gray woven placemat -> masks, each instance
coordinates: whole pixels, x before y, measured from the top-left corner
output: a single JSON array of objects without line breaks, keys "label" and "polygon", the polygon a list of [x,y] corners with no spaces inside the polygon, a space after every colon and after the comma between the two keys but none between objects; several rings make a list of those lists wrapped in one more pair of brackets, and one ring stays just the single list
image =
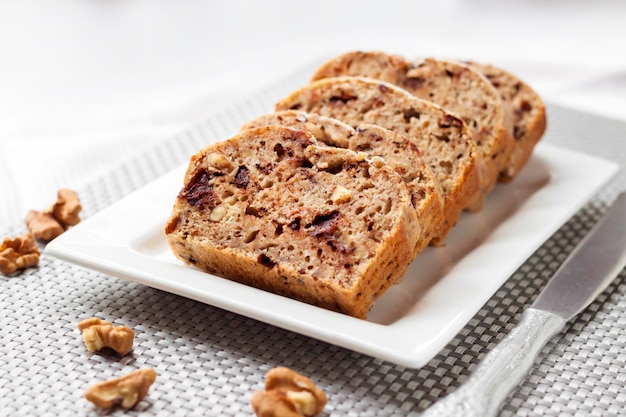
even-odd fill
[{"label": "gray woven placemat", "polygon": [[[523,310],[532,302],[546,281],[604,211],[607,203],[626,187],[625,170],[527,260],[450,343],[422,369],[407,369],[191,300],[75,266],[44,255],[38,268],[33,268],[13,277],[0,277],[0,416],[40,415],[45,416],[101,415],[82,395],[85,388],[95,381],[109,378],[145,366],[153,366],[159,375],[147,398],[126,414],[152,416],[180,415],[251,416],[250,394],[263,386],[264,374],[274,366],[285,365],[310,377],[330,396],[324,415],[349,416],[413,416],[461,384],[480,359],[517,323]],[[608,289],[559,336],[549,342],[532,372],[509,399],[500,415],[599,416],[626,415],[626,277],[624,270]],[[273,101],[304,82],[310,72],[304,71],[258,93],[146,153],[120,163],[108,175],[78,191],[84,206],[84,217],[88,217],[183,162],[211,138],[227,138],[244,121],[271,110]],[[550,106],[546,141],[626,164],[626,127],[624,123]],[[136,333],[135,348],[127,357],[87,352],[76,327],[78,320],[93,316],[132,327]],[[15,225],[2,235],[23,232],[24,225]]]}]

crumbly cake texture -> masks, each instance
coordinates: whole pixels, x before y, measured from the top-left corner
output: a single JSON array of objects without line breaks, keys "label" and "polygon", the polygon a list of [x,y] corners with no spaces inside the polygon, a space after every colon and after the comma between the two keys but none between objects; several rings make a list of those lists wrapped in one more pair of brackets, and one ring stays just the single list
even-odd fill
[{"label": "crumbly cake texture", "polygon": [[355,129],[337,119],[294,110],[285,110],[261,116],[245,124],[242,129],[271,125],[280,125],[310,131],[318,141],[329,146],[345,148],[373,156],[380,156],[403,178],[410,194],[422,232],[415,249],[415,255],[419,254],[439,233],[439,229],[444,219],[442,190],[416,145],[404,136],[376,125],[362,124]]},{"label": "crumbly cake texture", "polygon": [[463,63],[429,58],[415,62],[410,62],[399,56],[376,51],[372,52],[355,51],[338,56],[320,67],[312,77],[312,81],[339,76],[361,76],[378,79],[394,84],[421,98],[434,102],[459,117],[467,124],[479,153],[480,189],[467,208],[475,211],[481,208],[488,193],[497,182],[501,172],[506,170],[515,145],[512,137],[505,128],[504,109],[502,100],[493,85],[477,70]]},{"label": "crumbly cake texture", "polygon": [[500,175],[500,181],[507,182],[512,180],[524,166],[530,157],[534,148],[545,132],[547,125],[547,121],[545,105],[539,94],[517,76],[499,67],[489,64],[473,62],[468,62],[467,64],[483,73],[500,94],[504,102],[506,127],[508,132],[516,143],[507,168]]},{"label": "crumbly cake texture", "polygon": [[378,80],[361,77],[346,76],[318,80],[294,92],[276,104],[276,110],[298,110],[338,119],[354,127],[364,124],[374,124],[393,131],[404,136],[418,147],[441,188],[444,200],[444,219],[438,236],[433,240],[435,244],[443,244],[448,233],[458,220],[462,211],[474,197],[478,189],[477,151],[469,130],[464,122],[431,102],[421,99],[394,85]]},{"label": "crumbly cake texture", "polygon": [[186,263],[205,271],[265,290],[359,318],[365,318],[377,297],[404,275],[411,260],[420,229],[410,196],[401,177],[380,158],[366,158],[366,154],[320,145],[310,132],[279,126],[243,130],[232,138],[207,147],[191,158],[182,189],[176,198],[171,217],[164,228],[168,242],[176,256]]}]

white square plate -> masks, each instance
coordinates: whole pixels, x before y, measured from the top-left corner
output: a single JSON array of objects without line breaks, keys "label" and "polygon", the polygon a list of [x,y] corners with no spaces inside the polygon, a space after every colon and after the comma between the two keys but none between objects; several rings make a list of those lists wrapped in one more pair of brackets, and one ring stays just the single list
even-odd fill
[{"label": "white square plate", "polygon": [[506,185],[498,184],[489,196],[482,211],[473,214],[465,213],[450,235],[445,248],[427,248],[412,264],[402,283],[393,287],[379,299],[365,321],[315,307],[214,276],[182,264],[170,252],[163,231],[175,198],[182,184],[185,167],[180,167],[116,203],[73,228],[48,244],[46,252],[62,259],[99,271],[183,296],[376,357],[409,367],[422,367],[445,346],[525,260],[619,170],[615,163],[541,143],[536,149],[527,166],[514,181]]}]

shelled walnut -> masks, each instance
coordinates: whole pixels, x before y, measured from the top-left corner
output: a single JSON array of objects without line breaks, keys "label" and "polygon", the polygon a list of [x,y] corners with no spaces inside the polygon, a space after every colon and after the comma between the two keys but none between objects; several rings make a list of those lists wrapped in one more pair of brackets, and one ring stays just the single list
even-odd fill
[{"label": "shelled walnut", "polygon": [[109,409],[117,406],[127,409],[134,407],[137,404],[146,396],[150,387],[156,379],[157,374],[153,368],[143,368],[132,372],[126,375],[100,382],[89,387],[84,393],[84,397],[91,402],[98,408]]},{"label": "shelled walnut", "polygon": [[46,241],[50,241],[63,233],[64,229],[51,213],[45,213],[34,210],[30,210],[27,214],[25,221],[28,228],[31,233],[37,240]]},{"label": "shelled walnut", "polygon": [[76,192],[68,189],[60,189],[57,194],[57,201],[46,211],[52,214],[57,221],[66,229],[79,223],[80,219],[79,214],[82,209],[82,206]]},{"label": "shelled walnut", "polygon": [[60,189],[57,194],[57,201],[51,206],[43,212],[32,210],[28,212],[25,221],[28,228],[35,238],[35,239],[47,242],[57,237],[70,227],[75,225],[80,222],[79,214],[82,208],[78,196],[74,191],[67,189]]},{"label": "shelled walnut", "polygon": [[126,355],[132,349],[134,338],[134,332],[127,326],[114,326],[109,322],[94,317],[83,320],[78,323],[78,328],[82,335],[83,340],[88,350],[92,352],[98,351],[104,348],[111,348],[121,355]]},{"label": "shelled walnut", "polygon": [[310,379],[285,367],[276,367],[268,372],[266,376],[265,391],[257,391],[252,394],[251,404],[258,417],[311,417],[321,412],[327,402],[326,394],[314,385]]},{"label": "shelled walnut", "polygon": [[0,245],[0,273],[5,274],[10,274],[18,270],[31,266],[37,265],[39,261],[40,253],[31,234],[27,233],[16,237],[5,237]]}]

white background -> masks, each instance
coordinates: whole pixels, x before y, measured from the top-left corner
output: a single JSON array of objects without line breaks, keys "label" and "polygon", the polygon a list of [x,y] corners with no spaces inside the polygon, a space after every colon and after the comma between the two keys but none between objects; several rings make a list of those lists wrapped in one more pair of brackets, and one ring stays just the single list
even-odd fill
[{"label": "white background", "polygon": [[115,162],[189,126],[236,97],[307,64],[317,58],[354,49],[378,49],[415,56],[451,57],[491,62],[517,73],[543,95],[546,101],[626,120],[626,1],[607,0],[499,1],[494,0],[370,1],[225,1],[145,0],[16,1],[0,0],[0,228],[18,223],[30,208],[43,209],[54,201],[58,187],[77,188],[102,174]]}]

